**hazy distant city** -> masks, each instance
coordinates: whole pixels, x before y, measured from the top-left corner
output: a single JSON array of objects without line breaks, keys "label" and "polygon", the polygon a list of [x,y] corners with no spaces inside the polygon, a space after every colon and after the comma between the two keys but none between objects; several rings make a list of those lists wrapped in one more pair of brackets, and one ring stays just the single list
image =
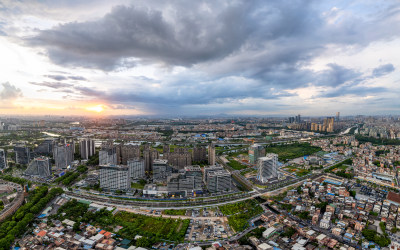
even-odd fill
[{"label": "hazy distant city", "polygon": [[400,87],[399,83],[400,5],[398,1],[299,1],[220,0],[185,1],[91,0],[83,1],[41,0],[0,0],[0,250],[68,250],[72,249],[115,250],[142,250],[151,249],[174,250],[352,250],[361,249],[400,250]]}]

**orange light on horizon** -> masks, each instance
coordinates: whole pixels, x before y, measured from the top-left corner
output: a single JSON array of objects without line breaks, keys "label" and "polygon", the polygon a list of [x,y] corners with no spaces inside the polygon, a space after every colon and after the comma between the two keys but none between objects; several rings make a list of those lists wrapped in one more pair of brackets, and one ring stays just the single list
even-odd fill
[{"label": "orange light on horizon", "polygon": [[95,106],[87,107],[86,110],[89,111],[100,113],[104,111],[105,109],[104,105],[97,105]]}]

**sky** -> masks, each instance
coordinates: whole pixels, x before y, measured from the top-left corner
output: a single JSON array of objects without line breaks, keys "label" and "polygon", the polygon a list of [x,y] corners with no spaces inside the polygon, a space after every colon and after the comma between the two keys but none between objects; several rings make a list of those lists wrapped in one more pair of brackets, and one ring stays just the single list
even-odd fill
[{"label": "sky", "polygon": [[187,116],[212,116],[221,114],[253,116],[285,115],[328,116],[340,111],[342,115],[400,115],[400,24],[400,1],[346,1],[280,0],[174,1],[46,0],[0,0],[0,114],[40,115],[120,115]]}]

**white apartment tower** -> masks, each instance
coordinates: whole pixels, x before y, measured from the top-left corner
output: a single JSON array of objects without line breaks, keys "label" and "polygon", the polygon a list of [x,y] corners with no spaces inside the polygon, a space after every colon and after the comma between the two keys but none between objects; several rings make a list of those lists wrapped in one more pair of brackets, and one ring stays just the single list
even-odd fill
[{"label": "white apartment tower", "polygon": [[278,177],[278,170],[277,168],[278,156],[277,154],[269,153],[264,157],[260,157],[258,160],[258,169],[257,178],[260,182],[265,183],[269,181],[270,179]]}]

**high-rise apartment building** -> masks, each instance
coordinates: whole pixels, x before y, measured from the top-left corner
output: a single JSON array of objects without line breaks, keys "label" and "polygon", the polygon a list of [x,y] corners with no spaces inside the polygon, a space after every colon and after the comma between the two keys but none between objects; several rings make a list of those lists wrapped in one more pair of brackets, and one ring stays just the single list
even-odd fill
[{"label": "high-rise apartment building", "polygon": [[99,152],[99,165],[117,165],[118,161],[117,156],[117,150],[116,146],[112,145],[104,145]]},{"label": "high-rise apartment building", "polygon": [[37,157],[32,160],[27,169],[25,172],[25,175],[35,176],[46,177],[51,176],[51,166],[49,158],[45,157]]},{"label": "high-rise apartment building", "polygon": [[118,164],[121,164],[126,165],[129,159],[138,158],[140,157],[140,149],[139,145],[128,145],[122,144],[117,146],[117,158]]},{"label": "high-rise apartment building", "polygon": [[208,164],[211,165],[215,165],[216,161],[215,148],[214,144],[211,143],[208,147]]},{"label": "high-rise apartment building", "polygon": [[202,162],[207,160],[207,151],[205,147],[197,147],[197,146],[193,148],[193,158],[192,156],[193,162]]},{"label": "high-rise apartment building", "polygon": [[100,166],[100,187],[107,190],[126,190],[130,188],[130,185],[131,181],[129,169],[127,166],[115,165],[108,165],[106,166]]},{"label": "high-rise apartment building", "polygon": [[2,170],[6,168],[7,166],[7,157],[6,157],[7,155],[5,150],[4,149],[0,149],[0,170]]},{"label": "high-rise apartment building", "polygon": [[190,166],[192,163],[192,155],[189,151],[188,148],[176,148],[174,152],[167,153],[163,154],[163,158],[168,160],[169,165],[170,165],[178,169],[182,169],[187,166]]},{"label": "high-rise apartment building", "polygon": [[270,179],[279,177],[278,176],[278,170],[277,166],[278,156],[277,154],[269,153],[264,157],[260,157],[258,160],[258,167],[257,178],[261,183],[265,183],[269,181]]},{"label": "high-rise apartment building", "polygon": [[145,171],[148,172],[152,171],[153,169],[153,161],[157,159],[159,159],[159,154],[157,150],[149,148],[150,147],[145,147],[144,151],[143,152],[143,156],[145,164]]},{"label": "high-rise apartment building", "polygon": [[145,177],[145,164],[144,159],[136,158],[132,159],[127,160],[127,165],[129,169],[130,175],[130,176],[133,180],[137,180],[142,179]]},{"label": "high-rise apartment building", "polygon": [[55,145],[53,151],[53,157],[55,161],[55,169],[59,170],[64,169],[70,167],[74,159],[74,146],[71,144],[62,144],[58,145]]},{"label": "high-rise apartment building", "polygon": [[16,160],[14,161],[18,164],[29,164],[30,158],[30,148],[29,148],[24,145],[19,145],[21,146],[15,146],[14,149]]},{"label": "high-rise apartment building", "polygon": [[251,164],[256,164],[258,159],[259,158],[265,156],[265,149],[262,145],[256,144],[250,146],[248,152],[249,156],[249,160]]},{"label": "high-rise apartment building", "polygon": [[84,139],[79,142],[80,149],[80,154],[82,159],[86,160],[90,157],[94,155],[95,155],[95,147],[94,140],[90,139]]}]

